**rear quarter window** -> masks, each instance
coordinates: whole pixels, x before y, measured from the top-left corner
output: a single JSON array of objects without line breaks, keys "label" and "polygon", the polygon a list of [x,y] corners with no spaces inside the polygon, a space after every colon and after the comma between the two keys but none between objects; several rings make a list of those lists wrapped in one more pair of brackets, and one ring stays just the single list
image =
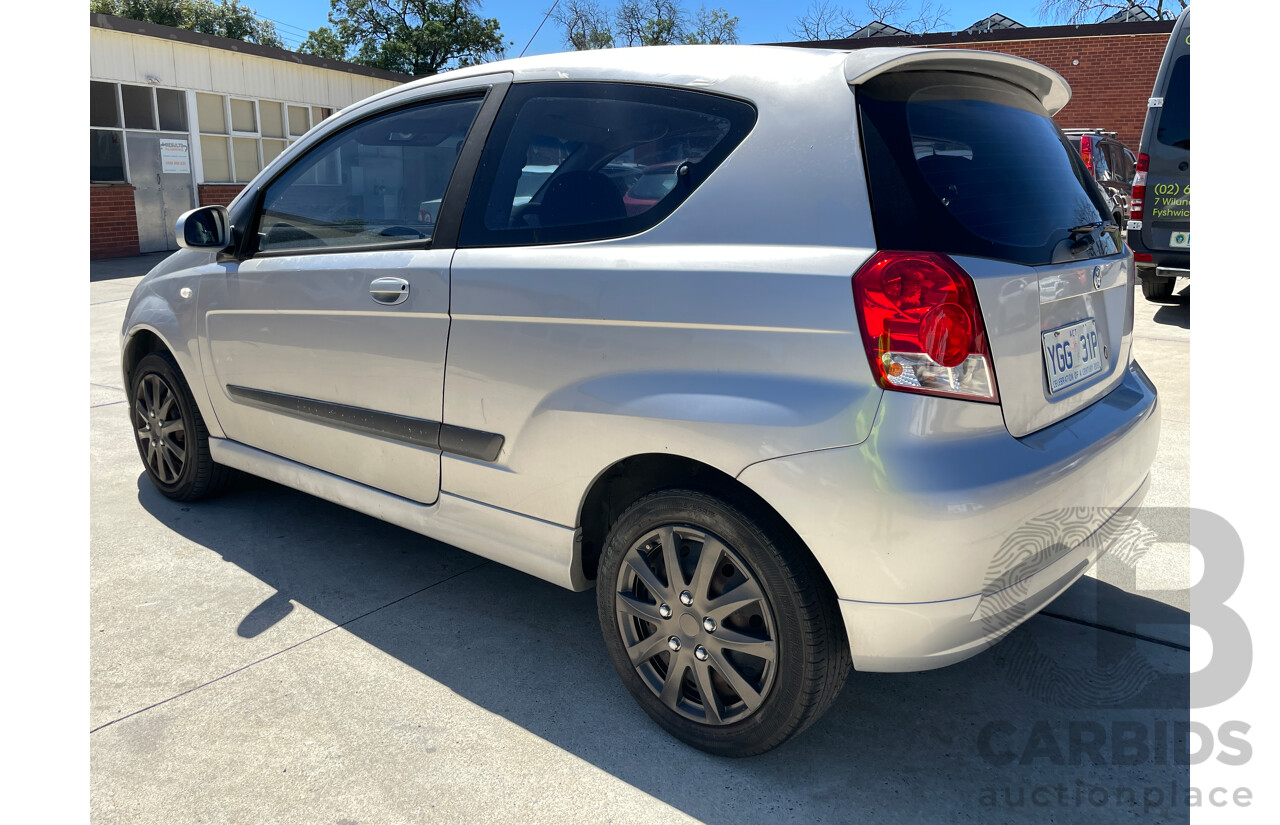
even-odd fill
[{"label": "rear quarter window", "polygon": [[[756,111],[749,103],[708,93],[633,84],[565,81],[514,85],[506,96],[480,161],[460,231],[459,247],[562,243],[622,237],[644,231],[670,215],[714,170],[745,137],[755,123]],[[537,168],[543,178],[535,187],[528,184],[531,169]]]},{"label": "rear quarter window", "polygon": [[1002,259],[1030,265],[1114,253],[1120,249],[1118,231],[1089,233],[1079,230],[1108,223],[1110,211],[1083,162],[1036,99],[1027,91],[995,79],[949,72],[904,72],[885,75],[857,88],[858,106],[877,241],[881,249],[928,251]]}]

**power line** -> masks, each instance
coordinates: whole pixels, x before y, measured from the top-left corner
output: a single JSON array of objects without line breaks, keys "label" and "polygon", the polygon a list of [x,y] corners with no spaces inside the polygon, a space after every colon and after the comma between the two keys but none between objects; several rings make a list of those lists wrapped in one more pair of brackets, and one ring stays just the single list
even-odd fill
[{"label": "power line", "polygon": [[547,20],[558,5],[559,0],[555,0],[552,7],[549,9],[537,28],[520,54],[519,57],[523,57],[525,53]]}]

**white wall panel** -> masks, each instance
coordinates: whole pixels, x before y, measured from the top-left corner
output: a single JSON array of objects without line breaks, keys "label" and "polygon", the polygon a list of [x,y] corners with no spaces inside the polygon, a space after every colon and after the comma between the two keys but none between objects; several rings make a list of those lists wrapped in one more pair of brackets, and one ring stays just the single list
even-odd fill
[{"label": "white wall panel", "polygon": [[204,47],[175,43],[173,47],[177,85],[189,89],[210,92],[213,88],[209,59],[209,55],[212,50]]},{"label": "white wall panel", "polygon": [[247,94],[241,54],[226,51],[210,49],[209,54],[212,87],[213,91],[239,95]]},{"label": "white wall panel", "polygon": [[[154,85],[320,106],[335,109],[344,108],[377,92],[400,85],[391,81],[232,51],[91,27],[91,78],[147,85]],[[158,82],[146,80],[148,74],[158,78]]]},{"label": "white wall panel", "polygon": [[97,28],[91,28],[91,78],[102,80],[118,80],[132,83],[138,80],[134,70],[133,42],[136,38],[126,34]]},{"label": "white wall panel", "polygon": [[273,99],[278,98],[276,79],[276,72],[271,64],[282,62],[249,55],[244,55],[242,60],[245,88],[245,94],[253,97]]},{"label": "white wall panel", "polygon": [[135,73],[140,82],[164,86],[177,86],[175,64],[172,43],[154,38],[138,37],[132,43]]}]

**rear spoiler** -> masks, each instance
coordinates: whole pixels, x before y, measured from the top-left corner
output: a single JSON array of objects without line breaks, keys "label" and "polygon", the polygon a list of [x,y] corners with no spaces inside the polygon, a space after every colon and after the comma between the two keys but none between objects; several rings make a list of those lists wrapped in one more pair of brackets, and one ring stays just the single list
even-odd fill
[{"label": "rear spoiler", "polygon": [[885,73],[908,70],[961,71],[989,76],[1012,83],[1029,91],[1040,101],[1050,115],[1054,115],[1067,105],[1071,96],[1070,86],[1062,76],[1048,68],[1033,61],[1005,54],[974,50],[924,48],[918,49],[885,48],[869,48],[852,51],[845,59],[844,72],[849,85],[861,84]]}]

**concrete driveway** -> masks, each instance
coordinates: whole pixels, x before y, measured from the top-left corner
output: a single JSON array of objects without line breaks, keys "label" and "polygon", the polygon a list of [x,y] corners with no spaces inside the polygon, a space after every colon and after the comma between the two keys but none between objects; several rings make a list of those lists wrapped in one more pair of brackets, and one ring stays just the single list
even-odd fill
[{"label": "concrete driveway", "polygon": [[1189,492],[1189,296],[1161,308],[1137,296],[1136,352],[1162,393],[1164,428],[1151,491],[1139,520],[1151,530],[1143,546],[1102,567],[992,650],[951,668],[919,674],[852,674],[838,703],[814,728],[774,752],[748,760],[718,759],[687,748],[660,731],[627,695],[606,657],[596,620],[593,592],[573,594],[458,550],[265,481],[243,479],[217,500],[185,506],[160,497],[146,480],[132,440],[117,362],[118,330],[136,277],[103,276],[91,283],[91,674],[90,693],[91,809],[93,822],[163,823],[636,822],[1069,822],[1186,820],[1187,809],[1169,802],[1187,791],[1188,768],[1173,757],[1187,748],[1189,551],[1184,534]]}]

